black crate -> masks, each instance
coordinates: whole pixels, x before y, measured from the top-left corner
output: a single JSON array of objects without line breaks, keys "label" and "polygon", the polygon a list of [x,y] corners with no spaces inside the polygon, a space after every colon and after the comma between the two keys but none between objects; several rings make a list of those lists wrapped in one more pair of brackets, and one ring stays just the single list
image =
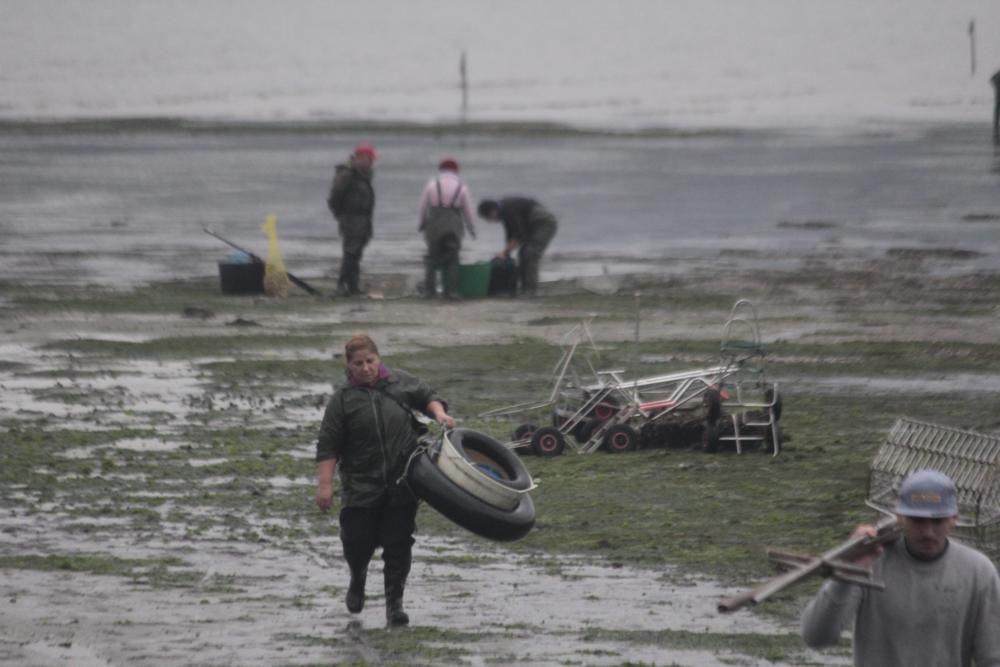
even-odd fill
[{"label": "black crate", "polygon": [[242,263],[229,263],[219,262],[219,269],[221,290],[225,294],[264,294],[264,282],[265,266],[262,262]]}]

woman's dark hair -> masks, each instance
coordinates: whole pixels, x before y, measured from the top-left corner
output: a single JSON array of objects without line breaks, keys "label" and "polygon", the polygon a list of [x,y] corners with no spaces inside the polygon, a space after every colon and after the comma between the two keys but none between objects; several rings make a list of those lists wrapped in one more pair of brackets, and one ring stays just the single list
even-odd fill
[{"label": "woman's dark hair", "polygon": [[479,217],[488,218],[494,214],[499,212],[499,204],[494,200],[488,199],[484,199],[479,202],[477,210]]}]

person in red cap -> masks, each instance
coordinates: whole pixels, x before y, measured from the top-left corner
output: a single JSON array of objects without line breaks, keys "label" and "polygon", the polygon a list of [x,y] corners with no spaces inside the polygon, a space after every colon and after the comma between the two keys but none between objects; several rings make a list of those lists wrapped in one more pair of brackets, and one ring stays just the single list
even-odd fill
[{"label": "person in red cap", "polygon": [[360,265],[364,249],[372,237],[375,194],[372,183],[373,175],[373,164],[377,157],[372,144],[362,142],[358,144],[346,163],[337,165],[334,178],[327,200],[327,205],[338,225],[338,231],[342,241],[342,257],[338,281],[337,292],[338,296],[360,295]]},{"label": "person in red cap", "polygon": [[447,157],[439,162],[439,174],[428,182],[420,198],[418,230],[424,233],[426,244],[424,293],[429,299],[437,295],[437,271],[442,271],[442,289],[445,299],[459,300],[459,253],[465,229],[475,239],[474,216],[470,192],[458,175],[459,167],[455,158]]}]

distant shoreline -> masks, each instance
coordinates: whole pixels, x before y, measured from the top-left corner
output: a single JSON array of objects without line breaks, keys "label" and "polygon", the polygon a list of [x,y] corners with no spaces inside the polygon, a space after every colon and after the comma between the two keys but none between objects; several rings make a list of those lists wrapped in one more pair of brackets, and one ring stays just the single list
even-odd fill
[{"label": "distant shoreline", "polygon": [[989,131],[990,121],[937,121],[877,118],[859,119],[857,123],[806,126],[802,125],[749,127],[722,126],[688,127],[663,125],[637,128],[617,128],[542,121],[479,120],[475,121],[442,120],[425,122],[401,120],[374,121],[361,119],[326,120],[244,120],[232,118],[193,118],[162,116],[123,116],[116,117],[29,119],[0,119],[0,134],[34,134],[152,132],[194,134],[357,134],[364,133],[422,135],[509,136],[657,138],[729,138],[772,135],[776,136],[836,133],[858,134],[883,133],[892,129],[983,128]]},{"label": "distant shoreline", "polygon": [[431,122],[405,121],[373,121],[361,119],[329,120],[266,120],[206,119],[160,116],[125,116],[97,118],[26,119],[0,119],[0,133],[158,131],[222,133],[349,133],[370,132],[432,135],[436,134],[503,135],[670,137],[724,136],[729,137],[767,132],[734,127],[702,128],[659,127],[620,129],[579,126],[573,124],[542,121],[475,121],[465,122],[450,120]]}]

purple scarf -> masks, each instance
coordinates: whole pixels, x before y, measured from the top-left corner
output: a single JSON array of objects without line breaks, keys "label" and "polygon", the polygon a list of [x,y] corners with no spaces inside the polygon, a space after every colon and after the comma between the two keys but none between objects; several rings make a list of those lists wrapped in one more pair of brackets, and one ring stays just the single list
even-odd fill
[{"label": "purple scarf", "polygon": [[[380,365],[378,375],[378,379],[377,381],[386,379],[391,375],[389,370],[385,365]],[[352,387],[368,386],[368,385],[358,380],[348,371],[347,372],[349,382]]]}]

